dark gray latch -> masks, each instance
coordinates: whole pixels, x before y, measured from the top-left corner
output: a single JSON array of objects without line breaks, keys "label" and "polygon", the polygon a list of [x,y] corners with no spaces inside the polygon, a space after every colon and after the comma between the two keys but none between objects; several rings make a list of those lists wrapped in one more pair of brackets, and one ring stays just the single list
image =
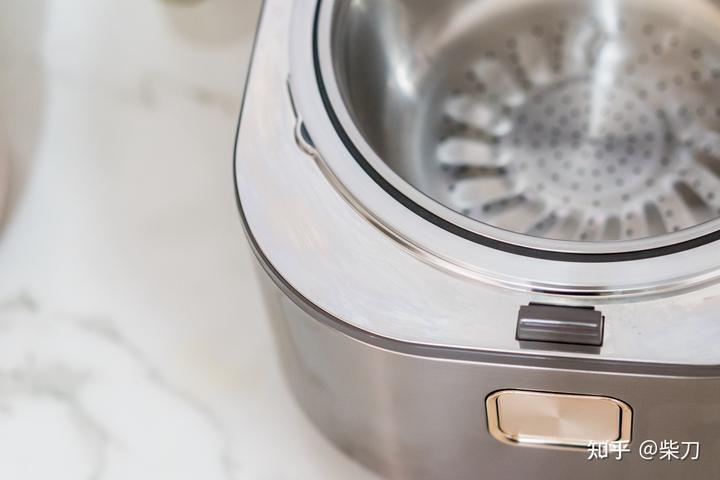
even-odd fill
[{"label": "dark gray latch", "polygon": [[604,324],[604,317],[601,312],[592,308],[559,306],[540,304],[531,304],[520,308],[516,333],[516,339],[522,342],[528,341],[593,346],[599,347],[603,344]]}]

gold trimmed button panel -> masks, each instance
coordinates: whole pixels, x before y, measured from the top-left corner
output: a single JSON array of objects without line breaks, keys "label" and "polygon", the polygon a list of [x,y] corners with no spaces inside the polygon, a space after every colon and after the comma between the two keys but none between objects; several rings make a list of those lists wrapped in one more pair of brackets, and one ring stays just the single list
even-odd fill
[{"label": "gold trimmed button panel", "polygon": [[536,447],[586,449],[591,442],[629,442],[631,438],[632,420],[632,408],[626,403],[610,397],[515,390],[503,390],[491,394],[486,400],[488,428],[492,436],[501,442],[515,445]]}]

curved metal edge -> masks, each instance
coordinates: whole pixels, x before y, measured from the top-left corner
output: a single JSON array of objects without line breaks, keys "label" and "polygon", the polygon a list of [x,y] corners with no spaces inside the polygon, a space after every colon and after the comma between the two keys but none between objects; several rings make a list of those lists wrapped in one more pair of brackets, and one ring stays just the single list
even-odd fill
[{"label": "curved metal edge", "polygon": [[244,231],[254,254],[260,265],[280,291],[306,313],[325,326],[355,340],[373,347],[400,354],[442,360],[484,363],[523,367],[614,374],[640,375],[666,377],[720,379],[720,365],[699,365],[636,362],[594,359],[590,358],[570,358],[539,354],[526,355],[519,353],[501,352],[477,349],[459,348],[407,342],[386,337],[361,329],[338,318],[318,306],[295,290],[270,263],[255,240],[243,214],[241,201],[236,190],[236,198]]},{"label": "curved metal edge", "polygon": [[[278,288],[300,308],[325,326],[355,340],[371,346],[395,353],[441,360],[474,362],[527,367],[540,369],[545,368],[558,370],[585,371],[600,373],[618,373],[632,375],[648,375],[661,377],[716,378],[720,379],[720,365],[699,365],[635,362],[586,358],[568,358],[535,353],[530,355],[520,353],[500,352],[480,349],[462,348],[407,342],[378,335],[356,327],[336,317],[318,306],[294,289],[274,267],[265,255],[253,235],[244,212],[238,186],[238,147],[245,104],[245,96],[250,82],[246,81],[240,110],[233,151],[233,185],[236,202],[245,235],[260,265]],[[255,57],[255,49],[253,49],[248,70],[246,76],[248,80],[251,76]],[[260,25],[265,14],[266,1],[263,1],[258,23]],[[255,32],[254,43],[256,43],[260,33],[260,27]]]},{"label": "curved metal edge", "polygon": [[317,0],[317,4],[313,28],[313,58],[316,77],[322,101],[331,123],[342,142],[354,159],[373,181],[407,209],[429,222],[466,240],[488,247],[523,256],[547,260],[577,263],[611,263],[626,262],[654,258],[673,254],[700,247],[720,240],[720,229],[698,237],[676,243],[653,248],[613,252],[586,253],[556,250],[544,250],[523,245],[510,243],[472,231],[442,217],[421,205],[402,192],[374,168],[355,144],[338,117],[330,99],[326,88],[319,57],[319,19],[323,0]]},{"label": "curved metal edge", "polygon": [[[343,161],[332,164],[326,161],[326,154],[320,155],[323,147],[321,137],[313,147],[318,155],[316,162],[335,190],[370,223],[382,226],[381,230],[394,240],[402,238],[402,247],[425,262],[446,273],[491,285],[546,297],[548,301],[577,302],[616,303],[620,301],[646,300],[687,293],[717,283],[720,273],[717,268],[695,268],[688,273],[676,274],[673,268],[667,270],[673,272],[671,279],[643,279],[630,281],[618,286],[616,276],[605,278],[610,270],[633,263],[660,261],[674,256],[660,257],[623,262],[564,262],[573,269],[572,275],[580,279],[580,284],[570,282],[562,275],[550,281],[535,276],[535,267],[522,268],[520,272],[510,272],[496,265],[488,268],[478,261],[478,253],[491,255],[494,263],[514,256],[516,265],[523,265],[523,257],[530,262],[543,262],[559,271],[564,271],[564,266],[550,259],[532,258],[466,240],[414,213],[391,196],[366,173],[358,162],[341,157]],[[313,45],[303,45],[300,52],[299,42],[291,43],[291,74],[288,82],[291,88],[302,89],[303,95],[296,99],[296,116],[301,116],[310,135],[314,124],[312,120],[319,120],[323,129],[331,132],[335,130],[321,97],[313,61]],[[335,167],[352,168],[366,187],[377,190],[389,207],[397,208],[396,213],[401,220],[442,231],[454,245],[466,244],[463,255],[457,255],[444,248],[434,240],[434,245],[419,241],[419,237],[409,234],[406,223],[402,229],[378,213],[377,206],[370,207],[351,184],[347,184]],[[318,4],[313,2],[297,2],[291,25],[297,35],[307,33],[312,41]],[[332,155],[352,155],[338,135],[329,135],[337,151]],[[589,283],[584,280],[595,266],[603,270],[603,279]],[[312,106],[310,120],[306,115],[309,102]],[[705,254],[713,244],[703,246]],[[304,67],[297,72],[298,62]]]},{"label": "curved metal edge", "polygon": [[479,272],[467,266],[461,267],[449,259],[435,252],[431,252],[396,230],[376,216],[349,190],[335,174],[315,146],[306,128],[303,120],[296,110],[291,88],[288,81],[288,92],[292,109],[296,117],[296,123],[294,133],[296,143],[303,152],[313,158],[318,167],[331,185],[347,202],[354,210],[384,235],[391,239],[414,257],[431,266],[461,278],[466,278],[479,281],[489,286],[507,289],[524,293],[529,292],[545,297],[550,301],[569,298],[580,301],[586,300],[596,302],[608,299],[615,300],[634,300],[669,294],[678,295],[712,283],[716,280],[716,275],[696,275],[691,283],[684,278],[660,287],[639,286],[622,289],[610,289],[606,287],[588,288],[575,288],[565,285],[546,284],[538,282],[532,283],[523,282],[486,272]]}]

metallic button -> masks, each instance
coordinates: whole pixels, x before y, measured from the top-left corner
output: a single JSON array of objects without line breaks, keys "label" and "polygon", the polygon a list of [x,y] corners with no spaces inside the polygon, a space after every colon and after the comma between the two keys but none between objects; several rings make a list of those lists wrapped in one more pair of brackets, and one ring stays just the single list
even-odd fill
[{"label": "metallic button", "polygon": [[515,390],[504,390],[492,394],[486,399],[488,427],[492,436],[502,442],[514,445],[553,448],[586,449],[590,442],[601,442],[630,441],[632,424],[632,408],[624,402],[609,397],[551,393]]}]

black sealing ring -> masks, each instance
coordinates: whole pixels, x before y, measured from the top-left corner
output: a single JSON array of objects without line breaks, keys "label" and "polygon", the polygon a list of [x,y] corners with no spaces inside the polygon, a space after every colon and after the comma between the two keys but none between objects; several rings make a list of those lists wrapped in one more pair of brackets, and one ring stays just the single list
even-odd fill
[{"label": "black sealing ring", "polygon": [[472,232],[448,221],[424,208],[406,196],[391,184],[371,166],[354,144],[338,119],[327,94],[319,63],[318,33],[319,17],[322,0],[317,0],[313,31],[313,58],[317,81],[323,103],[334,128],[347,149],[360,166],[374,181],[397,201],[416,214],[433,224],[465,239],[492,248],[528,257],[567,262],[602,263],[630,261],[657,257],[677,253],[699,247],[720,240],[720,231],[715,231],[700,237],[670,245],[643,250],[609,253],[585,253],[563,252],[531,248],[501,241]]}]

